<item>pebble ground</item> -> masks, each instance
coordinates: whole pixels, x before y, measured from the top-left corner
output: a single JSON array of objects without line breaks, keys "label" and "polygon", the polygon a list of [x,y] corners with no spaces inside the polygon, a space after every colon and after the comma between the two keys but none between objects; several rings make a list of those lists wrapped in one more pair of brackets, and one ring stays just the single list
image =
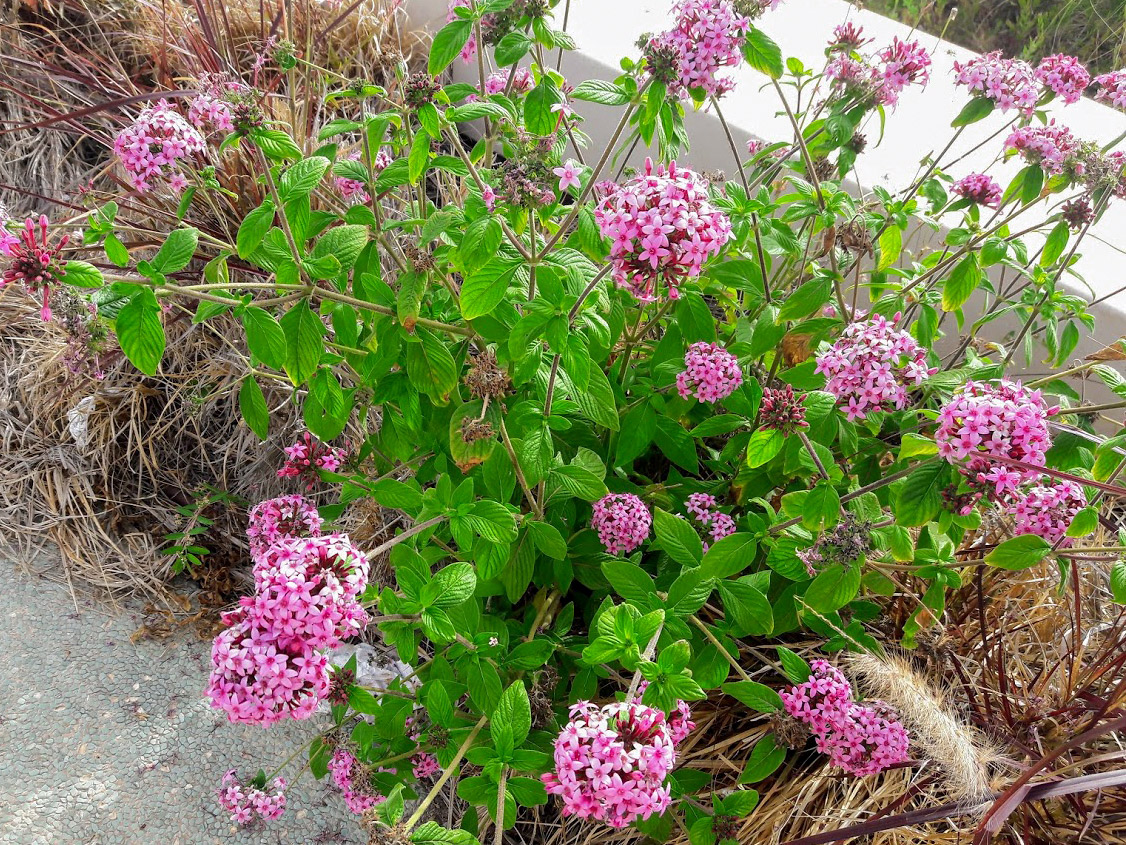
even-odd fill
[{"label": "pebble ground", "polygon": [[203,700],[211,646],[186,629],[165,640],[129,641],[143,621],[143,607],[131,604],[112,615],[95,600],[78,598],[78,611],[66,587],[19,571],[11,562],[0,560],[0,781],[0,845],[265,845],[269,843],[367,843],[367,838],[331,786],[305,773],[289,791],[288,810],[280,821],[239,830],[217,804],[214,794],[224,772],[233,767],[244,773],[273,770],[316,731],[311,723],[280,724],[268,729],[231,724]]}]

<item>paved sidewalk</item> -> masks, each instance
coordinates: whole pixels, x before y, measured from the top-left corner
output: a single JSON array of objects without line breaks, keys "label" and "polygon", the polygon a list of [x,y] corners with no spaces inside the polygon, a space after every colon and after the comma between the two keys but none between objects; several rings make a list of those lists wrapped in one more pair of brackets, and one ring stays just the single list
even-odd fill
[{"label": "paved sidewalk", "polygon": [[213,711],[201,696],[208,674],[210,645],[185,629],[166,640],[129,642],[142,620],[141,606],[130,606],[114,617],[95,601],[79,599],[79,614],[65,586],[22,574],[10,561],[0,560],[0,813],[0,845],[161,845],[301,843],[367,843],[367,838],[331,786],[314,780],[308,771],[290,791],[286,816],[274,823],[239,831],[217,804],[214,793],[226,769],[252,774],[260,768],[270,772],[314,731],[310,723],[280,724],[269,729],[228,724],[224,715]]}]

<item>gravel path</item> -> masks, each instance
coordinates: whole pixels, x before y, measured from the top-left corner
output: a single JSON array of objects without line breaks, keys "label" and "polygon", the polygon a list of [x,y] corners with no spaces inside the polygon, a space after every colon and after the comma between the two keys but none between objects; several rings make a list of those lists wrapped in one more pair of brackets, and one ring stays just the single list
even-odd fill
[{"label": "gravel path", "polygon": [[201,698],[208,671],[210,645],[185,630],[166,640],[129,642],[143,619],[142,607],[135,605],[112,617],[96,601],[79,599],[78,614],[65,586],[19,572],[12,563],[0,560],[0,781],[0,845],[195,845],[199,843],[367,843],[367,838],[333,789],[305,774],[289,792],[289,806],[282,820],[240,832],[216,803],[215,791],[225,770],[237,767],[242,774],[273,769],[314,732],[310,723],[281,724],[268,729],[230,724]]}]

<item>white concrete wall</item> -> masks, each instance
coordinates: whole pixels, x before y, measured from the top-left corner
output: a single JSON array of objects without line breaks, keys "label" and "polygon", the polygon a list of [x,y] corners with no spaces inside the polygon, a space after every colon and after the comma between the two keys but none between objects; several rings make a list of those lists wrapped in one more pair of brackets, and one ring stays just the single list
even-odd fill
[{"label": "white concrete wall", "polygon": [[[893,36],[918,38],[933,54],[932,79],[925,90],[909,87],[888,119],[885,134],[878,146],[879,122],[874,117],[864,129],[870,141],[868,150],[858,159],[855,172],[863,189],[877,183],[893,190],[905,190],[921,172],[922,159],[943,149],[954,133],[949,125],[970,97],[953,84],[953,62],[972,59],[972,52],[839,0],[786,0],[776,11],[766,13],[758,23],[780,45],[784,57],[797,57],[814,70],[823,67],[824,50],[836,25],[850,19],[863,27],[876,49],[890,42]],[[668,28],[670,0],[572,0],[567,30],[577,42],[577,52],[565,54],[561,70],[572,84],[591,78],[612,79],[618,75],[620,57],[637,53],[633,45],[640,35]],[[1086,279],[1065,278],[1067,289],[1096,303],[1097,337],[1084,337],[1074,355],[1082,356],[1126,334],[1126,294],[1114,294],[1126,281],[1126,201],[1115,201],[1085,239],[1077,269]],[[721,102],[740,146],[751,136],[770,141],[791,141],[793,133],[775,91],[765,76],[745,66],[735,71],[736,89]],[[969,154],[948,171],[956,178],[976,170],[989,170],[1003,186],[1021,167],[1019,160],[996,164],[1006,132],[970,152],[1014,117],[996,112],[965,131],[943,162]],[[1126,115],[1086,99],[1072,105],[1053,104],[1053,115],[1082,138],[1108,143],[1126,130]],[[700,170],[720,169],[733,174],[732,155],[715,116],[703,110],[687,118],[692,148],[684,162]],[[607,140],[621,111],[584,102],[576,105],[586,120],[583,127],[597,145]],[[407,0],[413,23],[435,29],[445,23],[446,0]],[[455,60],[453,72],[458,81],[476,82],[478,69]],[[956,225],[958,216],[952,216],[948,225]]]}]

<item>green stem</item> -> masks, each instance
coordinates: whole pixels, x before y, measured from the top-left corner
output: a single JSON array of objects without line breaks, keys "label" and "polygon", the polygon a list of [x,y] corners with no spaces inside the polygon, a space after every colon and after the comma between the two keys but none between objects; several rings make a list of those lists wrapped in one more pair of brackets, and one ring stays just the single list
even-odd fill
[{"label": "green stem", "polygon": [[461,761],[488,721],[488,716],[481,716],[477,723],[459,748],[448,766],[444,770],[429,792],[419,804],[415,811],[406,822],[403,829],[403,834],[407,833],[416,826],[454,772],[459,769]]}]

